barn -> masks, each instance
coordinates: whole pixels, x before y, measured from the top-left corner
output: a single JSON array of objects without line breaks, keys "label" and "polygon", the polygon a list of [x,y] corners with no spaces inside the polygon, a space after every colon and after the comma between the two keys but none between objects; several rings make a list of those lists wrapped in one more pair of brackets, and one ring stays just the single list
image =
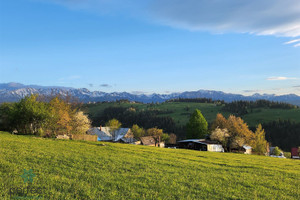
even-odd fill
[{"label": "barn", "polygon": [[224,149],[221,144],[216,143],[218,142],[202,139],[187,139],[189,140],[184,140],[178,141],[178,144],[179,148],[190,149],[203,151],[220,152],[224,152]]}]

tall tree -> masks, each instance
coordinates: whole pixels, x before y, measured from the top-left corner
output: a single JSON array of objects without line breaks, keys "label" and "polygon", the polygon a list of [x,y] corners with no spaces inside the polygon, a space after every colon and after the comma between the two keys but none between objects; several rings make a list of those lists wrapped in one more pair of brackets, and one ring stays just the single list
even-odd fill
[{"label": "tall tree", "polygon": [[269,146],[269,145],[265,138],[265,133],[264,129],[263,129],[261,124],[259,124],[256,129],[255,134],[254,132],[255,137],[251,145],[252,145],[253,151],[258,154],[261,155],[263,155],[267,153]]},{"label": "tall tree", "polygon": [[66,103],[62,98],[56,97],[50,101],[49,106],[50,104],[51,119],[49,120],[48,127],[51,130],[46,132],[51,135],[65,134],[69,134],[71,132],[72,128],[71,124],[72,120],[72,118],[76,112],[77,111],[72,109],[70,104]]},{"label": "tall tree", "polygon": [[254,138],[254,133],[250,130],[249,130],[248,126],[240,117],[236,117],[232,115],[230,115],[227,121],[227,125],[230,136],[230,143],[232,148],[240,148],[247,143],[249,146]]},{"label": "tall tree", "polygon": [[208,132],[208,124],[206,120],[202,114],[200,110],[196,109],[192,115],[191,116],[188,123],[187,124],[187,138],[195,138],[193,139],[200,138],[204,138]]}]

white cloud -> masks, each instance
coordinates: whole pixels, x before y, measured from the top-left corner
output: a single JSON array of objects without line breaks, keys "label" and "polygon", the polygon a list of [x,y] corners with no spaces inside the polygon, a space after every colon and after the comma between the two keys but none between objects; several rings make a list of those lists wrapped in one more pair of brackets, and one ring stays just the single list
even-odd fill
[{"label": "white cloud", "polygon": [[292,40],[284,43],[285,44],[291,44],[295,43],[300,42],[300,39],[294,39],[296,40]]},{"label": "white cloud", "polygon": [[293,46],[295,47],[300,47],[300,43],[298,43]]},{"label": "white cloud", "polygon": [[204,30],[222,32],[237,32],[252,33],[260,35],[270,35],[295,37],[300,35],[300,0],[217,0],[156,0],[152,8],[156,15],[165,23],[176,26],[188,28],[194,30]]},{"label": "white cloud", "polygon": [[270,77],[265,80],[271,80],[273,81],[276,80],[274,81],[279,80],[295,80],[299,78],[289,77]]},{"label": "white cloud", "polygon": [[76,9],[85,9],[96,10],[102,12],[126,12],[130,14],[134,13],[137,14],[145,13],[160,23],[176,27],[194,30],[206,31],[222,33],[227,32],[248,33],[260,35],[270,35],[290,37],[295,37],[300,36],[300,0],[41,0],[58,3]]}]

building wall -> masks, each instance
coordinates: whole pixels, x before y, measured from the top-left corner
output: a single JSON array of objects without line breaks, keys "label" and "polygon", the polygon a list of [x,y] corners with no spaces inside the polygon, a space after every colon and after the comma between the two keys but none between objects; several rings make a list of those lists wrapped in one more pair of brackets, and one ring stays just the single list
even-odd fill
[{"label": "building wall", "polygon": [[223,150],[223,149],[222,145],[212,144],[208,144],[207,147],[207,151],[218,152],[222,152]]}]

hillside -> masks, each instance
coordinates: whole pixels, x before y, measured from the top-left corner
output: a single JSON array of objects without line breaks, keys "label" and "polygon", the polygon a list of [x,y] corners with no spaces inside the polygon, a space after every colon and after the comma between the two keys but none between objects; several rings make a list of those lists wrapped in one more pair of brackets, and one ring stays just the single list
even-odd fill
[{"label": "hillside", "polygon": [[[171,199],[300,199],[300,186],[300,161],[288,159],[282,159],[260,156],[225,153],[217,153],[175,149],[168,149],[112,143],[104,143],[94,142],[72,141],[61,141],[50,139],[11,135],[0,131],[0,199],[9,199],[9,191],[12,196],[22,196],[22,190],[29,184],[24,182],[21,176],[24,170],[32,169],[35,176],[31,185],[31,191],[27,196],[40,197],[47,199]],[[33,189],[39,190],[38,195]]]},{"label": "hillside", "polygon": [[[195,109],[199,109],[202,113],[208,122],[212,122],[215,118],[217,113],[221,113],[227,117],[232,113],[223,110],[223,105],[216,105],[212,103],[204,103],[182,102],[166,102],[158,104],[154,104],[150,105],[148,104],[134,103],[119,103],[111,102],[109,103],[86,104],[84,107],[86,111],[90,115],[91,119],[97,119],[97,117],[101,117],[105,108],[122,106],[123,107],[133,107],[138,109],[136,110],[156,110],[167,111],[170,113],[164,114],[158,114],[158,116],[169,116],[173,118],[177,125],[185,125],[188,121],[190,115]],[[276,109],[258,108],[253,110],[247,114],[243,115],[242,117],[248,125],[254,127],[260,123],[264,123],[280,119],[285,120],[290,120],[296,122],[300,122],[300,108],[288,109]]]}]

